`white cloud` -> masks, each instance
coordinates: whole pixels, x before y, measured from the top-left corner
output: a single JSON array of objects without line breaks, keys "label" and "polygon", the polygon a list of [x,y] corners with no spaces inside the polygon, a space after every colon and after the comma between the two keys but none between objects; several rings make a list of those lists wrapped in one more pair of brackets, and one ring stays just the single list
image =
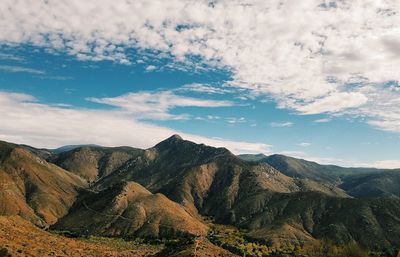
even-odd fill
[{"label": "white cloud", "polygon": [[266,144],[245,142],[241,141],[233,141],[225,139],[213,139],[191,134],[182,133],[165,127],[157,126],[136,120],[132,115],[128,115],[124,112],[119,110],[102,110],[84,109],[64,108],[54,105],[52,106],[39,103],[33,96],[24,94],[0,92],[0,115],[1,119],[0,134],[0,139],[18,143],[22,143],[38,147],[42,147],[53,148],[68,144],[88,144],[90,143],[109,146],[127,145],[136,147],[147,148],[172,135],[178,133],[185,139],[214,146],[222,147],[226,147],[235,153],[269,153],[271,146]]},{"label": "white cloud", "polygon": [[302,143],[295,144],[298,146],[303,147],[307,147],[311,146],[311,143],[306,142],[302,142]]},{"label": "white cloud", "polygon": [[117,107],[122,111],[135,115],[136,118],[141,119],[173,120],[188,119],[188,114],[175,115],[170,113],[171,110],[177,107],[200,107],[205,108],[226,107],[233,106],[233,103],[229,101],[223,101],[200,99],[176,95],[171,91],[157,91],[153,92],[145,91],[144,92],[130,93],[121,96],[108,98],[87,98],[87,100],[97,103],[109,105]]},{"label": "white cloud", "polygon": [[[213,67],[226,68],[232,72],[232,86],[247,88],[256,94],[272,96],[282,108],[290,108],[305,114],[322,113],[343,113],[366,117],[370,124],[378,128],[400,132],[400,120],[397,101],[400,97],[400,91],[384,86],[387,81],[400,81],[400,31],[398,27],[400,20],[400,2],[396,0],[305,0],[301,1],[281,0],[262,1],[258,0],[222,0],[213,2],[189,0],[135,0],[104,0],[100,2],[95,0],[51,0],[47,1],[33,0],[1,0],[0,5],[0,42],[13,44],[29,43],[67,52],[82,60],[110,60],[128,64],[134,62],[124,51],[128,48],[156,51],[155,56],[167,56],[182,64],[186,69],[204,63]],[[389,101],[380,102],[382,95],[389,95]],[[200,56],[193,61],[192,56]]]},{"label": "white cloud", "polygon": [[247,122],[245,118],[243,117],[229,117],[224,119],[230,124],[243,123]]},{"label": "white cloud", "polygon": [[315,100],[314,102],[304,106],[298,107],[298,110],[305,114],[331,113],[335,113],[343,110],[344,109],[355,108],[360,106],[364,104],[368,101],[368,98],[364,95],[360,93],[352,93],[342,92],[340,93],[335,93],[320,99]]},{"label": "white cloud", "polygon": [[288,127],[292,127],[293,125],[293,123],[291,122],[272,122],[271,121],[270,126],[275,128]]},{"label": "white cloud", "polygon": [[207,115],[207,119],[210,120],[219,120],[221,117],[220,116],[212,115]]},{"label": "white cloud", "polygon": [[44,71],[35,69],[18,66],[4,65],[0,65],[0,71],[12,73],[27,73],[39,75],[44,75],[45,73]]},{"label": "white cloud", "polygon": [[315,122],[318,123],[326,123],[331,121],[331,119],[327,118],[323,118],[319,119],[313,121]]},{"label": "white cloud", "polygon": [[219,87],[216,87],[208,85],[194,83],[192,84],[188,84],[181,87],[177,89],[177,91],[181,91],[186,92],[186,91],[193,92],[211,94],[220,94],[231,93],[234,91],[231,89]]},{"label": "white cloud", "polygon": [[156,70],[157,67],[153,65],[148,65],[150,66],[147,66],[145,70],[148,72],[150,72]]}]

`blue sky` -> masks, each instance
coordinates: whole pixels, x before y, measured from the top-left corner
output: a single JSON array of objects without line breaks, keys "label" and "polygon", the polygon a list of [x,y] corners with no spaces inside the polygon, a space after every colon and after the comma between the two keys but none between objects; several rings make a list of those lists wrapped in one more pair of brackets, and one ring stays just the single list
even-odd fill
[{"label": "blue sky", "polygon": [[[391,15],[382,16],[377,10],[382,7],[362,5],[373,20],[385,22],[385,26],[373,25],[370,31],[363,31],[368,19],[352,20],[351,24],[334,23],[335,19],[297,25],[296,20],[297,11],[287,8],[293,17],[285,21],[280,20],[281,8],[255,3],[246,7],[239,1],[232,3],[221,1],[210,7],[205,1],[191,2],[181,9],[179,0],[167,4],[160,1],[151,1],[138,7],[128,1],[103,1],[92,14],[92,1],[75,3],[83,12],[70,17],[60,9],[74,6],[69,1],[62,1],[63,7],[55,2],[44,3],[20,1],[20,5],[31,8],[32,12],[25,13],[6,0],[0,6],[11,10],[1,18],[0,49],[0,139],[42,147],[56,147],[66,144],[94,143],[105,145],[128,145],[140,147],[149,147],[173,133],[182,134],[184,138],[198,142],[227,147],[236,153],[280,153],[321,162],[352,166],[399,167],[400,135],[399,92],[396,55],[398,49],[391,46],[400,38],[391,29],[395,23]],[[353,18],[358,9],[358,2],[342,7],[338,3],[333,10],[319,6],[317,1],[306,1],[303,7],[311,19],[331,13]],[[133,10],[158,7],[156,13],[146,13],[142,20],[132,19],[125,13],[125,19],[115,21],[115,26],[128,30],[120,32],[110,27],[114,21],[105,22],[97,13],[113,16],[114,12],[124,13],[124,7]],[[325,35],[315,35],[315,31],[329,25],[334,26],[339,33],[327,31]],[[165,9],[172,8],[183,20],[175,20]],[[372,32],[383,37],[379,42],[368,37]],[[82,20],[88,14],[95,21],[86,23]],[[263,31],[264,24],[271,22],[272,29]],[[209,20],[202,12],[212,12]],[[305,30],[304,36],[298,37],[299,30]],[[35,20],[32,13],[43,19]],[[366,49],[356,48],[363,43]],[[375,51],[380,44],[386,47]],[[110,4],[117,9],[110,12]],[[255,13],[262,18],[254,20]],[[344,46],[350,51],[341,52]],[[355,41],[353,33],[359,34]],[[397,5],[387,7],[394,10]]]}]

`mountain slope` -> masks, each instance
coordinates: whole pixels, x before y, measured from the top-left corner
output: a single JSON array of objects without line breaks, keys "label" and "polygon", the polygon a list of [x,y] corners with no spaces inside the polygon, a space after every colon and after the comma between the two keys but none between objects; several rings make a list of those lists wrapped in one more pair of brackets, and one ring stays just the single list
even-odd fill
[{"label": "mountain slope", "polygon": [[18,215],[40,226],[44,226],[55,223],[57,219],[67,213],[68,210],[75,200],[80,189],[86,186],[86,183],[79,177],[54,165],[47,162],[43,159],[22,147],[12,144],[0,141],[0,215]]},{"label": "mountain slope", "polygon": [[207,228],[202,222],[193,217],[188,213],[179,205],[160,194],[153,194],[139,184],[132,182],[125,182],[113,186],[99,192],[88,192],[80,197],[71,209],[68,215],[62,218],[54,227],[56,229],[63,229],[83,233],[107,236],[115,236],[130,237],[134,236],[145,237],[172,237],[188,235],[206,235]]},{"label": "mountain slope", "polygon": [[[256,161],[244,161],[223,148],[216,148],[190,142],[175,135],[148,149],[118,148],[86,147],[74,149],[52,157],[55,162],[70,168],[91,182],[90,190],[82,190],[78,198],[68,212],[54,227],[86,233],[109,236],[174,237],[181,235],[204,235],[207,228],[201,221],[201,216],[208,216],[218,223],[226,223],[248,230],[247,237],[278,244],[288,242],[301,245],[303,242],[326,238],[338,243],[347,243],[353,240],[369,249],[388,249],[393,252],[393,247],[400,247],[400,205],[397,188],[397,173],[390,173],[368,169],[348,169],[335,166],[327,166],[283,156],[274,156],[272,164],[284,170],[282,172],[268,164],[267,160]],[[376,191],[372,194],[357,195],[368,188],[381,188],[379,196],[387,198],[365,199],[350,198],[343,189],[357,197],[377,196]],[[14,149],[0,148],[0,161],[8,160]],[[45,165],[55,167],[24,148],[20,148],[26,153],[31,155]],[[17,162],[9,166],[15,168],[22,163]],[[65,173],[79,179],[77,176],[58,168]],[[360,170],[364,172],[356,175],[350,175]],[[70,207],[75,198],[69,202]]]},{"label": "mountain slope", "polygon": [[48,159],[53,163],[63,168],[80,176],[89,182],[93,182],[103,177],[108,175],[117,169],[128,160],[142,154],[143,150],[127,147],[116,147],[112,148],[93,146],[85,146],[81,147],[76,147],[68,151],[63,151],[58,154],[54,154]]},{"label": "mountain slope", "polygon": [[[377,174],[382,172],[393,171],[400,172],[400,169],[392,169],[394,170],[387,169],[365,168],[351,168],[342,167],[334,165],[322,165],[315,162],[295,158],[283,155],[276,154],[262,158],[258,158],[257,162],[267,163],[273,167],[277,169],[286,175],[291,177],[306,178],[311,179],[317,181],[322,181],[334,183],[340,183],[342,178],[353,175],[370,174]],[[243,158],[247,159],[252,158],[245,156]]]},{"label": "mountain slope", "polygon": [[291,177],[313,179],[311,180],[333,183],[337,183],[339,179],[337,174],[335,172],[339,167],[332,165],[320,165],[317,163],[299,159],[294,158],[282,155],[272,155],[259,160],[259,162],[267,163],[273,167],[277,169],[286,175]]},{"label": "mountain slope", "polygon": [[181,204],[194,214],[199,212],[203,214],[215,215],[221,218],[229,214],[232,205],[239,197],[245,197],[255,190],[263,189],[275,192],[292,192],[314,190],[322,191],[329,194],[343,197],[347,196],[342,190],[321,185],[316,185],[310,181],[294,179],[284,175],[267,164],[257,164],[244,161],[234,155],[224,148],[216,148],[203,145],[184,140],[175,135],[145,151],[142,156],[130,160],[113,173],[97,182],[93,187],[101,190],[121,181],[136,181],[151,191],[162,193],[172,200]]},{"label": "mountain slope", "polygon": [[238,221],[236,225],[250,230],[249,236],[270,241],[282,239],[294,244],[315,239],[328,238],[339,244],[347,243],[354,240],[363,246],[369,248],[391,249],[395,247],[400,247],[400,199],[362,199],[340,198],[331,197],[317,192],[300,192],[288,194],[259,192],[234,206],[232,211]]},{"label": "mountain slope", "polygon": [[[313,240],[327,237],[338,242],[346,242],[354,240],[367,247],[389,247],[395,244],[400,233],[398,229],[400,222],[398,212],[399,202],[389,199],[385,202],[366,201],[355,199],[346,199],[346,194],[334,185],[338,177],[324,174],[320,177],[316,168],[311,177],[295,178],[287,176],[266,163],[249,162],[241,160],[225,149],[205,146],[186,141],[177,136],[174,136],[147,150],[143,155],[129,161],[113,173],[97,182],[93,188],[105,188],[121,181],[136,181],[153,192],[161,192],[172,200],[185,206],[190,212],[213,217],[216,222],[233,224],[239,227],[249,229],[249,236],[271,240],[277,237],[283,240],[293,240],[298,243],[304,240]],[[357,224],[364,216],[372,223]],[[382,227],[393,227],[391,231],[383,231]],[[389,215],[386,223],[381,217]],[[355,214],[350,206],[356,205]],[[317,176],[324,181],[313,180]],[[371,237],[377,238],[376,242],[371,240]],[[345,222],[339,218],[344,216]]]},{"label": "mountain slope", "polygon": [[343,177],[343,183],[339,186],[345,190],[351,195],[359,198],[364,197],[400,197],[400,171],[386,171],[384,172],[369,174],[354,175]]}]

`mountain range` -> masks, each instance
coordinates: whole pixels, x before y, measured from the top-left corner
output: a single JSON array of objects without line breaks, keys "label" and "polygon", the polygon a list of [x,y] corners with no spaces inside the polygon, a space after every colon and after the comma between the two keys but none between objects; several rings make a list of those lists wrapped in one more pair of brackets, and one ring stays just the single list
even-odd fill
[{"label": "mountain range", "polygon": [[225,224],[243,230],[246,238],[255,242],[262,242],[268,245],[302,245],[320,240],[329,240],[339,245],[354,242],[366,249],[373,251],[385,251],[392,254],[400,248],[400,169],[392,170],[365,168],[347,168],[331,165],[325,165],[281,155],[235,155],[225,148],[217,148],[191,142],[183,139],[177,134],[148,149],[140,149],[129,147],[103,147],[95,145],[69,146],[54,150],[37,148],[0,141],[0,216],[19,216],[41,228],[97,236],[131,238],[206,238],[210,231],[210,224]]}]

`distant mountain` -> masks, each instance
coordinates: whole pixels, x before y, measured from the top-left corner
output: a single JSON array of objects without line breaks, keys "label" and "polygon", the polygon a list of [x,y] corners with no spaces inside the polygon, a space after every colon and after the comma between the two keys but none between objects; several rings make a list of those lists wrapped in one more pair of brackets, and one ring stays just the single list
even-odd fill
[{"label": "distant mountain", "polygon": [[50,224],[54,224],[60,217],[66,214],[78,195],[80,189],[87,187],[83,179],[61,168],[47,162],[24,147],[0,141],[0,215],[18,215],[32,222],[37,225],[44,227]]},{"label": "distant mountain", "polygon": [[92,144],[87,144],[85,145],[67,145],[51,150],[54,153],[59,154],[76,149],[76,148],[89,147],[98,147],[98,145]]},{"label": "distant mountain", "polygon": [[243,160],[247,161],[256,162],[261,160],[269,156],[266,155],[264,154],[241,154],[237,156]]},{"label": "distant mountain", "polygon": [[400,170],[393,170],[391,171],[384,171],[377,173],[353,175],[350,175],[343,178],[343,183],[339,186],[346,191],[352,196],[359,198],[384,197],[396,197],[400,198]]},{"label": "distant mountain", "polygon": [[[387,169],[365,168],[348,168],[332,165],[323,165],[305,160],[281,155],[272,155],[262,158],[258,158],[257,162],[262,163],[266,163],[290,177],[299,178],[306,178],[314,181],[323,182],[335,185],[345,191],[348,195],[359,198],[364,197],[399,197],[400,187],[400,169],[395,169],[391,170]],[[246,160],[252,157],[244,156]]]}]

